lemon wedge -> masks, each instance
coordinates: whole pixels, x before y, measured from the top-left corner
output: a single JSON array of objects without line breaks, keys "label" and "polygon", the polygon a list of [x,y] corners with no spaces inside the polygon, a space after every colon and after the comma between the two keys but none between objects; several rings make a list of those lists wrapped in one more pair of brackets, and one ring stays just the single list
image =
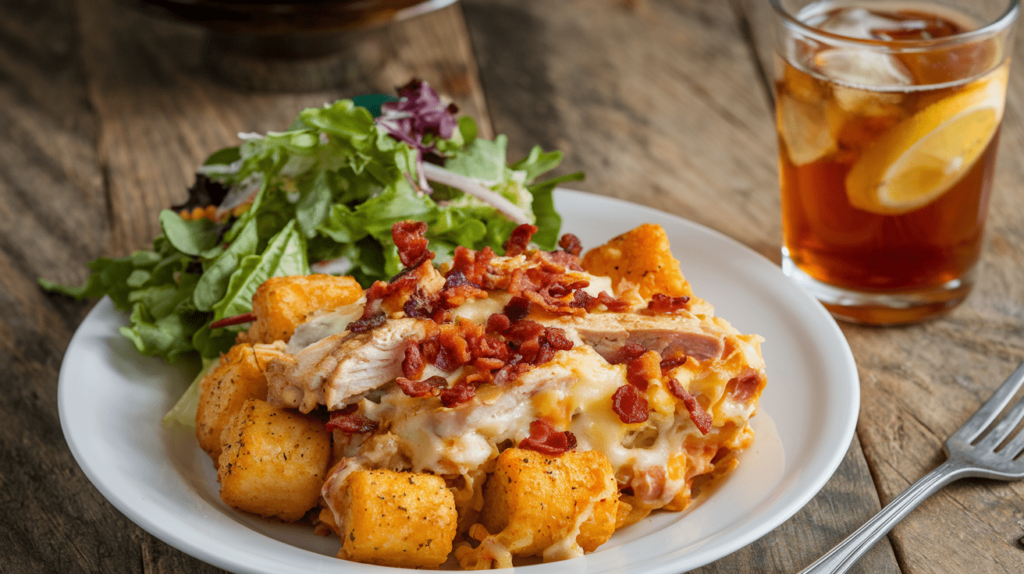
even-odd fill
[{"label": "lemon wedge", "polygon": [[851,206],[873,213],[891,215],[906,213],[922,207],[937,199],[950,189],[968,172],[984,151],[998,129],[1003,113],[1008,68],[1004,65],[987,78],[950,97],[933,104],[895,126],[868,148],[853,166],[846,178],[846,191]]}]

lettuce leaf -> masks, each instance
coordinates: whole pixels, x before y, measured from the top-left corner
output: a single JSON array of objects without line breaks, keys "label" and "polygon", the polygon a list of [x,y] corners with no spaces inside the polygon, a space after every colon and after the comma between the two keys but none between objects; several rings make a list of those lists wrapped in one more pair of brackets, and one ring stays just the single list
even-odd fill
[{"label": "lettuce leaf", "polygon": [[70,287],[39,279],[42,288],[77,298],[109,296],[119,310],[130,313],[130,325],[121,331],[141,353],[171,361],[193,352],[210,361],[229,348],[244,325],[210,330],[213,321],[250,312],[253,292],[269,277],[309,273],[328,260],[343,260],[350,274],[365,286],[392,276],[402,268],[389,231],[393,223],[410,218],[427,222],[430,248],[437,253],[436,263],[447,262],[458,245],[478,249],[489,246],[499,253],[515,224],[476,191],[474,196],[438,183],[427,185],[425,160],[457,175],[476,183],[509,201],[540,228],[533,241],[543,249],[554,249],[561,221],[553,206],[552,191],[558,183],[583,177],[577,173],[538,183],[536,179],[560,164],[563,154],[534,147],[526,157],[508,166],[506,137],[499,135],[492,141],[479,138],[473,118],[454,116],[454,106],[444,103],[426,82],[413,82],[399,89],[399,97],[373,95],[302,110],[286,131],[240,135],[241,144],[214,152],[199,168],[186,208],[218,206],[217,221],[185,218],[174,210],[164,210],[159,217],[162,232],[150,249],[119,258],[99,258],[88,265],[92,272],[84,286]]}]

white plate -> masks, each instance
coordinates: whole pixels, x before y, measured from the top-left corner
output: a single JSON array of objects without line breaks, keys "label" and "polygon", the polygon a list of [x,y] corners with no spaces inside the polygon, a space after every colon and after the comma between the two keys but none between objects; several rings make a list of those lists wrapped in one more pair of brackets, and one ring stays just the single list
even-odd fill
[{"label": "white plate", "polygon": [[[558,190],[555,203],[565,219],[563,230],[577,234],[585,246],[595,246],[646,221],[666,228],[674,251],[696,293],[707,299],[742,332],[764,335],[763,353],[769,373],[758,416],[751,420],[758,437],[735,471],[708,501],[687,513],[658,513],[617,533],[598,552],[570,561],[516,568],[538,574],[549,572],[681,572],[702,566],[750,544],[792,516],[818,492],[839,465],[851,441],[859,406],[859,388],[855,363],[843,335],[827,312],[764,258],[727,237],[683,219],[637,205],[574,191]],[[190,429],[161,427],[160,421],[197,371],[195,364],[169,367],[160,360],[141,357],[117,329],[127,322],[108,299],[101,300],[78,329],[66,353],[59,377],[59,409],[64,435],[78,463],[100,492],[135,523],[169,544],[204,561],[235,572],[286,573],[333,572],[344,573],[391,572],[395,571],[334,559],[339,544],[334,538],[314,536],[308,526],[275,524],[235,512],[220,501],[212,462],[199,448]]]}]

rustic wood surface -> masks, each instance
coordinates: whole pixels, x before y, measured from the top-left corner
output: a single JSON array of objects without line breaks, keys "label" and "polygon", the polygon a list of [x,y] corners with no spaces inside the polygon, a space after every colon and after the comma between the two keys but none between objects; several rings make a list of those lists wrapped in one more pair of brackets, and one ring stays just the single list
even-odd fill
[{"label": "rustic wood surface", "polygon": [[[81,283],[89,259],[145,247],[157,231],[157,210],[182,199],[195,167],[211,150],[235,143],[237,132],[280,129],[303,107],[371,91],[387,91],[414,75],[426,79],[481,121],[486,133],[508,133],[512,157],[536,143],[566,151],[564,171],[585,170],[584,190],[658,207],[726,233],[777,262],[780,233],[774,131],[761,69],[765,20],[758,0],[710,2],[699,0],[465,0],[461,5],[367,34],[359,49],[360,73],[344,87],[300,94],[252,94],[221,85],[204,74],[202,34],[193,28],[135,13],[110,0],[34,1],[0,4],[0,131],[0,286],[0,472],[0,572],[218,572],[141,531],[105,501],[80,471],[61,435],[56,403],[57,371],[69,339],[91,305],[45,294],[36,286],[36,277]],[[795,572],[819,556],[942,460],[941,444],[1024,357],[1024,197],[1017,188],[1024,182],[1024,43],[1017,44],[986,244],[976,291],[949,316],[921,325],[888,330],[843,325],[861,372],[862,403],[858,432],[836,474],[806,508],[763,539],[696,572]],[[975,480],[958,483],[928,500],[853,569],[863,573],[1010,573],[1024,570],[1024,485]]]}]

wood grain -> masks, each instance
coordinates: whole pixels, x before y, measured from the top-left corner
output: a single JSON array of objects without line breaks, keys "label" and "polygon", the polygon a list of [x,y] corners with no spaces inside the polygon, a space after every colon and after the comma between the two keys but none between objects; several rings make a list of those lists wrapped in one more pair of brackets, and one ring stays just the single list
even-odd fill
[{"label": "wood grain", "polygon": [[202,66],[202,33],[190,27],[137,14],[109,1],[71,3],[40,1],[0,7],[0,127],[8,137],[0,138],[0,275],[0,371],[5,373],[0,401],[0,501],[0,572],[221,572],[216,568],[175,550],[133,525],[99,494],[77,466],[62,437],[57,412],[57,374],[63,352],[89,305],[42,293],[35,281],[38,276],[72,284],[85,281],[87,261],[99,256],[118,256],[147,245],[158,231],[156,216],[160,209],[182,200],[199,162],[218,148],[237,144],[237,132],[282,129],[302,108],[361,93],[388,92],[415,75],[432,83],[480,121],[483,134],[491,133],[464,22],[457,7],[368,33],[362,50],[369,62],[386,62],[343,88],[303,94],[248,94],[209,80]]},{"label": "wood grain", "polygon": [[[588,179],[578,186],[598,194],[618,196],[678,214],[729,234],[777,261],[780,229],[774,137],[771,115],[741,23],[728,2],[536,2],[467,0],[464,6],[496,131],[510,134],[511,150],[535,141],[567,151],[566,170],[585,169]],[[758,542],[697,572],[794,572],[809,564],[880,508],[876,492],[858,442],[854,442],[836,475],[804,511]],[[883,541],[853,571],[869,573],[899,571],[890,547]],[[523,46],[513,58],[504,48],[515,41]],[[522,73],[505,74],[509,66]]]},{"label": "wood grain", "polygon": [[120,6],[104,0],[81,4],[82,54],[87,74],[90,97],[102,128],[97,146],[107,173],[112,218],[112,251],[118,254],[145,247],[158,232],[156,220],[159,210],[181,201],[194,177],[194,169],[214,150],[238,144],[237,133],[285,129],[301,109],[364,93],[390,93],[413,77],[424,79],[451,97],[466,113],[483,118],[482,133],[491,133],[460,11],[455,7],[367,33],[358,52],[365,61],[362,74],[344,87],[309,93],[247,93],[209,79],[203,67],[203,34],[192,27],[125,11]]}]

